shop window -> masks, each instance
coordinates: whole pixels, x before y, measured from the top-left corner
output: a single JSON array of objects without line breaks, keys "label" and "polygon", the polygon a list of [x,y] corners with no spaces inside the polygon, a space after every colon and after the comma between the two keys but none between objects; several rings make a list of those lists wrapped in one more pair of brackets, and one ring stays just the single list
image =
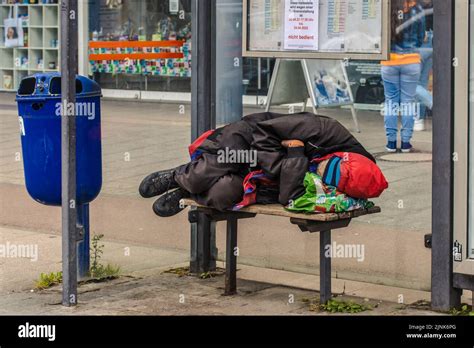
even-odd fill
[{"label": "shop window", "polygon": [[179,41],[184,43],[179,47],[90,48],[90,54],[150,53],[182,53],[183,58],[137,59],[117,60],[93,60],[90,67],[95,80],[99,82],[103,88],[155,91],[190,92],[191,60],[191,0],[125,0],[118,2],[102,0],[91,0],[89,7],[89,33],[91,42],[115,41],[128,42],[134,42]]}]

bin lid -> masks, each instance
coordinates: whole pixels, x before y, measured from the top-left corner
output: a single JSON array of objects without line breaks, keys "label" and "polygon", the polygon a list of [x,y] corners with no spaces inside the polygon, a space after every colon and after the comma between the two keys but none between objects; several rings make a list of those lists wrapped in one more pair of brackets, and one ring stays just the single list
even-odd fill
[{"label": "bin lid", "polygon": [[[37,73],[26,77],[21,80],[19,88],[17,92],[16,99],[18,100],[35,99],[39,97],[44,98],[57,98],[61,96],[61,74],[58,72],[51,72],[49,73]],[[100,96],[102,95],[101,88],[97,82],[81,75],[76,75],[76,97],[89,97]]]}]

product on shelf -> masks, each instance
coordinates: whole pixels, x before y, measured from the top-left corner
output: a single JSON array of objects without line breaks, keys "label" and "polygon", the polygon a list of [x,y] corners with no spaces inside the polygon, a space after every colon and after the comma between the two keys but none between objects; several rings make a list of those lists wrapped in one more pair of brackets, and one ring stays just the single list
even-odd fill
[{"label": "product on shelf", "polygon": [[19,68],[22,69],[27,69],[28,67],[28,57],[26,56],[23,56],[19,57]]},{"label": "product on shelf", "polygon": [[22,27],[28,27],[29,25],[29,18],[28,14],[24,13],[22,14],[18,14],[18,17],[20,20]]},{"label": "product on shelf", "polygon": [[[106,73],[121,74],[119,73],[172,77],[191,77],[191,44],[190,40],[183,44],[182,48],[166,47],[143,48],[141,51],[137,48],[123,48],[119,47],[113,48],[96,48],[90,49],[90,54],[101,54],[148,53],[174,53],[178,52],[183,53],[184,57],[177,59],[176,58],[139,60],[112,60],[90,61],[92,73]],[[152,38],[158,38],[159,34],[154,34]]]},{"label": "product on shelf", "polygon": [[6,89],[13,89],[13,77],[12,75],[4,74],[3,77],[3,88]]}]

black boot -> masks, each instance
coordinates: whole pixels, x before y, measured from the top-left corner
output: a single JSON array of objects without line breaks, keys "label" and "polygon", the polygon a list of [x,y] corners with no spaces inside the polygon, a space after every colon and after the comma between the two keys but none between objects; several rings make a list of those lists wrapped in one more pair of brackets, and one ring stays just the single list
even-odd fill
[{"label": "black boot", "polygon": [[141,196],[145,198],[149,198],[157,196],[162,194],[169,190],[174,189],[179,187],[174,178],[175,169],[159,171],[155,173],[148,175],[141,183],[139,187],[139,192]]},{"label": "black boot", "polygon": [[183,189],[179,188],[179,189],[169,192],[165,194],[155,201],[153,205],[153,210],[155,214],[161,217],[168,217],[173,216],[177,214],[182,211],[185,207],[180,204],[181,199],[190,197],[189,193]]}]

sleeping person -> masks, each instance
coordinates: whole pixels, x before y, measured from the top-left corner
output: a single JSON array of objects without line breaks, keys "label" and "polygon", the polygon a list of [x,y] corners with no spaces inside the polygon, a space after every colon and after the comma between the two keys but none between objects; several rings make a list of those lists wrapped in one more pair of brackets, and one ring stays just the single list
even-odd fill
[{"label": "sleeping person", "polygon": [[162,217],[172,216],[183,210],[179,200],[190,197],[198,203],[222,211],[256,203],[263,204],[279,203],[285,205],[305,194],[304,179],[310,168],[320,175],[325,184],[334,186],[351,197],[365,199],[377,197],[389,186],[374,159],[348,130],[337,121],[328,117],[307,113],[292,114],[288,115],[267,112],[244,116],[241,121],[204,133],[189,147],[191,161],[176,168],[156,172],[149,175],[140,183],[139,194],[145,198],[160,196],[153,204],[154,213]]}]

